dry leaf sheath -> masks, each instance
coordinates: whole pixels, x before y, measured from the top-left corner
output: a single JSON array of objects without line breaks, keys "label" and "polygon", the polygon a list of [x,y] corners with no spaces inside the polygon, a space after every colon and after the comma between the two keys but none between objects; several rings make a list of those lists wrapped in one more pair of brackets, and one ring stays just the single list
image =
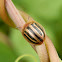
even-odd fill
[{"label": "dry leaf sheath", "polygon": [[[55,49],[52,43],[51,42],[48,37],[46,36],[46,34],[45,34],[45,39],[44,40],[43,39],[41,39],[42,37],[36,32],[41,38],[39,38],[35,33],[33,33],[35,36],[38,37],[38,39],[36,38],[38,43],[39,43],[39,40],[41,40],[42,41],[43,40],[43,42],[41,44],[35,44],[36,42],[35,42],[36,40],[34,39],[35,41],[33,41],[34,43],[31,43],[29,42],[31,46],[34,48],[35,51],[38,53],[40,59],[40,62],[59,62],[59,58]],[[32,23],[26,22],[28,20],[26,18],[24,15],[26,15],[23,11],[23,14],[22,13],[23,17],[20,14],[14,5],[11,0],[5,0],[5,7],[6,7],[8,14],[16,26],[16,27],[18,27],[19,30],[22,32],[25,32],[25,35],[27,37],[27,34],[26,33],[32,31],[33,28],[35,30],[32,26],[32,25],[34,25],[34,23],[36,23],[35,21],[34,23],[31,24]],[[41,28],[38,28],[39,30],[40,31],[43,32],[43,30],[40,30],[42,27]],[[33,38],[31,39],[28,38],[31,42]],[[30,21],[33,21],[33,19],[31,18]],[[26,20],[23,19],[25,17]],[[23,28],[24,28],[24,31],[23,31]],[[52,56],[54,54],[54,57]],[[46,33],[44,32],[43,34]],[[44,41],[46,42],[44,43]],[[52,46],[52,48],[50,48]],[[31,33],[30,34],[32,35]],[[57,57],[57,60],[56,60]],[[26,28],[28,28],[26,29]],[[29,31],[29,30],[31,30]],[[38,39],[40,39],[38,40]],[[45,45],[47,45],[45,46]],[[48,48],[46,49],[46,48]],[[48,53],[47,52],[48,51]],[[52,51],[54,51],[52,52]],[[27,15],[28,16],[28,15]],[[39,25],[40,26],[40,25]],[[26,26],[26,27],[25,26]],[[25,27],[25,28],[24,27]],[[30,28],[29,27],[30,27]],[[36,27],[37,28],[37,27]],[[32,28],[32,29],[31,28]],[[23,33],[22,33],[23,34]],[[51,46],[50,46],[51,45]],[[53,53],[54,52],[54,53]],[[49,56],[49,57],[48,56]],[[49,61],[50,60],[50,61]]]}]

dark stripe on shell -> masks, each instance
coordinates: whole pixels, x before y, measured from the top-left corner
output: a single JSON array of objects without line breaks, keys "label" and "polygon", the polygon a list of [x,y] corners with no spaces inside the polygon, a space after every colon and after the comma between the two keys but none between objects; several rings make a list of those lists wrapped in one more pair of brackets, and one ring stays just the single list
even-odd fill
[{"label": "dark stripe on shell", "polygon": [[36,41],[36,39],[34,39],[27,31],[23,31],[33,40]]},{"label": "dark stripe on shell", "polygon": [[43,41],[33,30],[29,27],[27,27],[28,30],[36,36],[39,40],[40,41],[42,42]]},{"label": "dark stripe on shell", "polygon": [[24,35],[27,39],[28,40],[33,43],[38,44],[38,41],[37,43],[32,41],[33,40],[30,40],[24,33]]},{"label": "dark stripe on shell", "polygon": [[45,38],[44,30],[43,32],[42,28],[36,23],[33,23],[41,30],[42,30],[42,31],[44,35]]},{"label": "dark stripe on shell", "polygon": [[34,29],[36,29],[38,33],[42,36],[42,34],[40,30],[35,26],[32,24],[30,25],[32,25]]}]

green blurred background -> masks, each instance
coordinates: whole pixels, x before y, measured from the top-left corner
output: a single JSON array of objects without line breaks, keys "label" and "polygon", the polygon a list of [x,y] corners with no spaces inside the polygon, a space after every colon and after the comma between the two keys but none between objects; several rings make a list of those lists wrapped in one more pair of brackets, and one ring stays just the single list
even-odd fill
[{"label": "green blurred background", "polygon": [[[46,33],[52,41],[58,53],[60,58],[62,59],[62,0],[12,0],[16,7],[20,9],[21,9],[27,13],[32,17],[33,17],[33,19],[40,23],[45,29]],[[30,54],[34,56],[36,58],[37,62],[40,62],[39,59],[38,55],[36,53],[26,40],[24,39],[19,31],[15,29],[10,27],[3,22],[1,18],[0,19],[0,62],[13,62],[17,59],[16,58],[25,54]],[[22,59],[21,62],[33,62],[33,59],[29,57],[26,57]]]}]

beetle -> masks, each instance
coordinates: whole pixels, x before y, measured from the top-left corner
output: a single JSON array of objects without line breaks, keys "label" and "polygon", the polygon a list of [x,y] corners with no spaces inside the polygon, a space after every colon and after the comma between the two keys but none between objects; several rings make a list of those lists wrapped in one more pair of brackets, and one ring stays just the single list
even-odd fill
[{"label": "beetle", "polygon": [[44,29],[38,22],[34,21],[31,21],[27,22],[24,26],[22,30],[22,34],[25,39],[29,42],[35,44],[42,44],[45,38],[45,30]]}]

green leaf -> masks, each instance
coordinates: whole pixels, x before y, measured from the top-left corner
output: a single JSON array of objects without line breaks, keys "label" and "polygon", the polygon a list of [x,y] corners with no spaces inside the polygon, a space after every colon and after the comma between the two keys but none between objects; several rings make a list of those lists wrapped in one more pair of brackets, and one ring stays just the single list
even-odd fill
[{"label": "green leaf", "polygon": [[0,42],[0,62],[14,62],[15,61],[17,56],[16,55],[9,47],[4,44]]}]

